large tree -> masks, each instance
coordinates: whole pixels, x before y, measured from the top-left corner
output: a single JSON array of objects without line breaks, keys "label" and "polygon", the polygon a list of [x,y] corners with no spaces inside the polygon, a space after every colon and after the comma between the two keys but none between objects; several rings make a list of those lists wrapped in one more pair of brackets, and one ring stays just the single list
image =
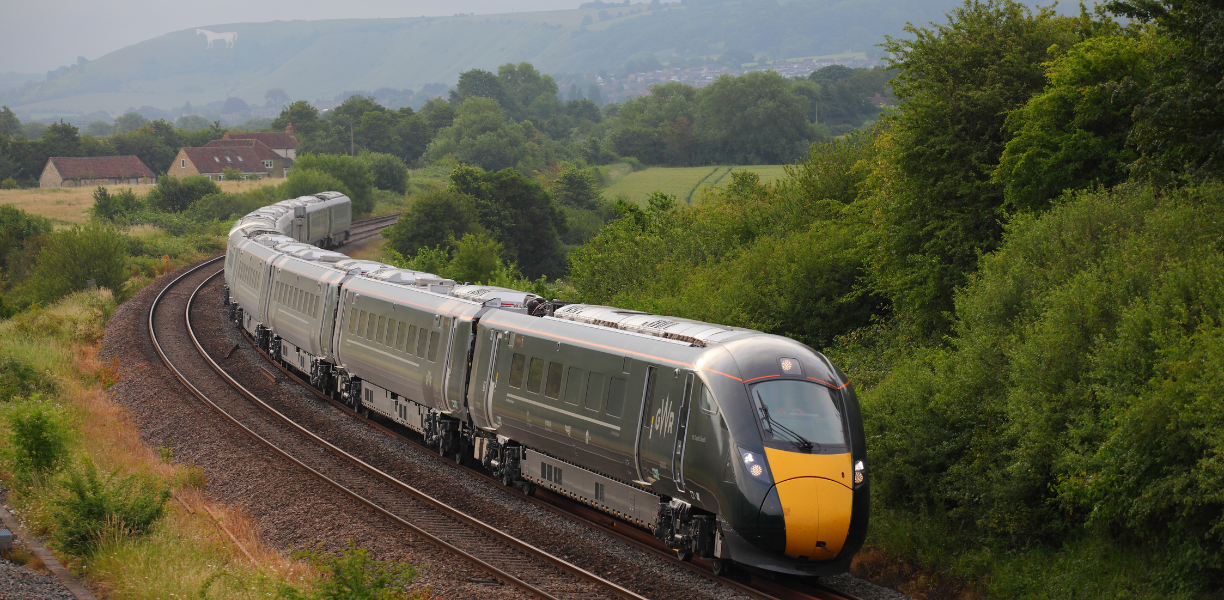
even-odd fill
[{"label": "large tree", "polygon": [[529,179],[514,169],[505,169],[495,172],[486,172],[474,167],[461,166],[452,171],[450,189],[474,198],[481,223],[505,248],[507,258],[517,262],[524,274],[533,279],[542,275],[558,277],[565,273],[565,262],[559,236],[566,226],[565,217],[539,182]]}]

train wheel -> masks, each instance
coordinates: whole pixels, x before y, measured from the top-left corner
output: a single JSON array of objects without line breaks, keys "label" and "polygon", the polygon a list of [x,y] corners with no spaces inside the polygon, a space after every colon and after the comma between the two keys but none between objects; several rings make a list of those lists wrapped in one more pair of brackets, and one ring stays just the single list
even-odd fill
[{"label": "train wheel", "polygon": [[725,559],[712,559],[711,561],[713,573],[717,576],[727,576],[732,570],[732,561]]},{"label": "train wheel", "polygon": [[693,556],[692,552],[677,551],[676,556],[680,561],[687,562],[691,562]]}]

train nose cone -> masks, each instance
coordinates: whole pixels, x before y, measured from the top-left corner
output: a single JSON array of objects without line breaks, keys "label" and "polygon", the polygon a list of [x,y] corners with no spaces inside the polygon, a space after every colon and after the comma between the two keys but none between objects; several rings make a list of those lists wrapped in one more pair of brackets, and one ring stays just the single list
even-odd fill
[{"label": "train nose cone", "polygon": [[785,533],[785,554],[792,557],[803,557],[816,560],[831,559],[838,555],[847,538],[852,514],[853,490],[848,478],[851,474],[849,454],[828,455],[797,453],[765,449],[777,483],[768,496],[775,496],[783,518]]}]

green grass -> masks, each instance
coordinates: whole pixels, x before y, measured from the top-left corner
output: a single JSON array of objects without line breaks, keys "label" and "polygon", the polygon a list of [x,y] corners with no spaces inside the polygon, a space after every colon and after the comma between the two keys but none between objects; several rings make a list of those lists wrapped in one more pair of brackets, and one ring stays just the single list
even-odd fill
[{"label": "green grass", "polygon": [[783,165],[756,165],[750,166],[661,167],[654,167],[622,176],[614,180],[604,191],[605,198],[614,198],[622,196],[627,200],[643,204],[651,193],[659,191],[675,196],[679,202],[691,202],[700,197],[701,190],[718,188],[724,186],[731,181],[730,173],[734,171],[749,171],[757,173],[763,182],[773,182],[785,176]]}]

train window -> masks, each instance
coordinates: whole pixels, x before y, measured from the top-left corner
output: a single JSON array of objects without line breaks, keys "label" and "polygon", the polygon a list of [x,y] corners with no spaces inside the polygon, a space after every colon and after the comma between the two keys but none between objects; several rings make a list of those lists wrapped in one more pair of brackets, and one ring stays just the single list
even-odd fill
[{"label": "train window", "polygon": [[440,335],[439,332],[433,331],[430,335],[428,353],[427,359],[431,362],[435,362],[437,357],[437,352]]},{"label": "train window", "polygon": [[508,383],[512,388],[522,388],[524,370],[525,356],[521,354],[515,353],[512,358],[509,378]]},{"label": "train window", "polygon": [[353,306],[350,310],[348,328],[348,332],[351,336],[354,333],[356,325],[357,319],[357,308]]},{"label": "train window", "polygon": [[311,317],[318,317],[318,309],[321,302],[321,297],[317,294],[312,295]]},{"label": "train window", "polygon": [[613,378],[609,381],[607,403],[605,413],[610,416],[619,418],[623,410],[626,387],[626,383],[625,379],[619,378]]},{"label": "train window", "polygon": [[386,335],[385,344],[394,348],[398,323],[395,319],[389,319],[386,331]]},{"label": "train window", "polygon": [[415,325],[411,325],[407,334],[407,341],[405,350],[409,355],[414,353],[413,347],[417,329]]},{"label": "train window", "polygon": [[567,371],[564,400],[567,404],[578,405],[581,397],[582,387],[582,378],[583,370],[571,367]]},{"label": "train window", "polygon": [[542,360],[537,358],[532,358],[528,375],[528,379],[527,390],[535,393],[539,393],[543,377],[543,368],[544,364]]},{"label": "train window", "polygon": [[298,312],[302,312],[301,306],[302,296],[301,290],[295,287],[294,290],[293,309]]},{"label": "train window", "polygon": [[713,413],[717,412],[717,405],[709,389],[703,384],[702,384],[699,391],[700,397],[700,406],[703,411],[713,414]]},{"label": "train window", "polygon": [[408,327],[406,323],[400,322],[398,327],[398,331],[395,346],[396,349],[402,351],[404,348],[404,344],[407,331]]},{"label": "train window", "polygon": [[386,324],[386,317],[380,316],[377,322],[376,343],[383,344],[385,338]]},{"label": "train window", "polygon": [[425,355],[429,331],[423,327],[419,329],[416,350],[416,356],[422,359]]},{"label": "train window", "polygon": [[366,331],[365,338],[368,340],[372,340],[375,334],[377,322],[377,316],[373,313],[368,314],[368,321],[366,325]]},{"label": "train window", "polygon": [[602,410],[604,386],[604,375],[596,373],[589,373],[587,381],[585,398],[583,404],[585,409],[597,412]]},{"label": "train window", "polygon": [[358,324],[357,337],[364,337],[366,329],[366,322],[367,312],[363,310],[360,313],[358,319]]},{"label": "train window", "polygon": [[548,365],[547,380],[545,391],[545,396],[549,398],[556,399],[560,396],[562,380],[564,369],[560,363],[553,362]]}]

